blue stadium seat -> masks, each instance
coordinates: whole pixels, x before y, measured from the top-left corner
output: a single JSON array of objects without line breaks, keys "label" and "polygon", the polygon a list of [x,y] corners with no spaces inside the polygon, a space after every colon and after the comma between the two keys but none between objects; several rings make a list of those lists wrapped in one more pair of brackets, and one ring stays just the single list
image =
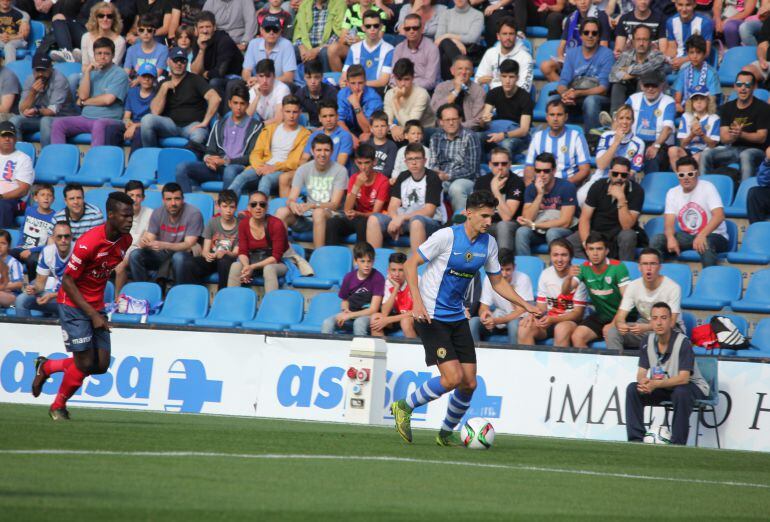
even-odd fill
[{"label": "blue stadium seat", "polygon": [[205,223],[214,215],[214,200],[210,195],[203,193],[189,193],[184,195],[185,202],[197,207],[201,212],[204,222]]},{"label": "blue stadium seat", "polygon": [[188,284],[183,284],[172,287],[167,296],[160,313],[149,317],[148,324],[181,325],[186,325],[190,324],[195,320],[205,317],[208,309],[209,297],[208,289],[204,286]]},{"label": "blue stadium seat", "polygon": [[32,159],[33,165],[35,164],[37,157],[36,149],[32,143],[28,142],[21,141],[17,141],[15,148],[17,150],[25,153]]},{"label": "blue stadium seat", "polygon": [[145,206],[154,209],[162,207],[162,192],[159,190],[149,190],[145,192],[145,199],[143,202],[143,206]]},{"label": "blue stadium seat", "polygon": [[526,26],[526,36],[532,38],[543,38],[547,37],[548,33],[548,29],[546,27],[538,26]]},{"label": "blue stadium seat", "polygon": [[745,294],[741,300],[739,296],[731,302],[730,307],[737,312],[770,313],[770,293],[767,292],[770,287],[770,269],[763,269],[752,274],[747,287]]},{"label": "blue stadium seat", "polygon": [[516,270],[526,274],[529,276],[532,283],[533,289],[537,288],[540,275],[545,268],[545,264],[538,256],[515,256]]},{"label": "blue stadium seat", "polygon": [[545,122],[546,116],[546,107],[548,100],[550,97],[549,92],[556,90],[558,82],[549,82],[544,85],[539,92],[538,97],[533,110],[533,121],[540,122]]},{"label": "blue stadium seat", "polygon": [[735,352],[738,357],[746,357],[750,358],[755,357],[759,357],[770,358],[770,318],[766,318],[759,321],[750,340],[750,349],[746,350],[739,350]]},{"label": "blue stadium seat", "polygon": [[665,227],[665,221],[663,216],[659,216],[650,219],[645,223],[644,228],[645,232],[650,240],[656,235],[664,233]]},{"label": "blue stadium seat", "polygon": [[288,329],[291,324],[299,324],[302,320],[304,305],[304,298],[299,292],[292,290],[275,290],[265,294],[259,307],[256,317],[254,321],[246,321],[242,323],[242,328],[253,330],[267,330],[272,331]]},{"label": "blue stadium seat", "polygon": [[63,193],[64,185],[60,184],[54,186],[54,200],[51,206],[52,209],[57,212],[65,208],[64,194]]},{"label": "blue stadium seat", "polygon": [[157,183],[161,186],[170,182],[175,182],[176,178],[176,168],[179,163],[197,161],[197,158],[191,150],[179,148],[164,148],[158,153],[157,174]]},{"label": "blue stadium seat", "polygon": [[623,263],[626,267],[629,273],[629,277],[631,280],[638,279],[641,275],[638,262],[632,261],[623,261]]},{"label": "blue stadium seat", "polygon": [[158,159],[161,149],[159,148],[148,147],[138,149],[131,154],[126,168],[122,175],[110,180],[111,185],[115,187],[125,187],[128,181],[134,180],[141,181],[146,188],[155,183],[157,171]]},{"label": "blue stadium seat", "polygon": [[538,48],[535,54],[535,62],[533,79],[542,81],[546,79],[540,70],[540,66],[543,62],[556,56],[560,40],[550,40],[541,44]]},{"label": "blue stadium seat", "polygon": [[719,193],[725,208],[731,205],[733,201],[734,189],[734,182],[729,176],[721,174],[707,174],[700,177],[702,178],[700,179],[711,182],[715,186]]},{"label": "blue stadium seat", "polygon": [[[722,316],[730,319],[744,336],[748,338],[748,331],[749,327],[748,322],[743,316],[735,314],[725,313],[720,313],[709,316],[703,324],[709,324],[713,317],[717,316]],[[700,346],[693,346],[693,350],[696,355],[736,355],[736,350],[717,348],[709,350]]]},{"label": "blue stadium seat", "polygon": [[[268,214],[275,216],[276,213],[279,208],[286,206],[287,198],[274,197],[270,199],[268,205]],[[248,195],[247,198],[248,201]]]},{"label": "blue stadium seat", "polygon": [[744,234],[742,243],[737,252],[731,252],[727,254],[727,260],[731,263],[762,264],[766,264],[770,263],[770,222],[757,222],[750,225]]},{"label": "blue stadium seat", "polygon": [[718,76],[721,86],[726,87],[733,87],[737,73],[741,71],[748,64],[756,60],[757,46],[739,46],[728,49],[724,55],[718,70]]},{"label": "blue stadium seat", "polygon": [[693,329],[697,326],[697,320],[694,314],[690,312],[684,311],[683,310],[682,314],[682,321],[685,327],[685,334],[689,337],[692,333]]},{"label": "blue stadium seat", "polygon": [[305,288],[328,289],[340,285],[346,273],[350,272],[353,261],[351,248],[340,246],[325,246],[315,250],[311,256],[309,261],[314,270],[315,275],[310,277],[299,277],[294,280],[293,286],[297,288]]},{"label": "blue stadium seat", "polygon": [[341,73],[339,72],[326,72],[323,76],[324,81],[331,84],[332,85],[338,86],[341,77]]},{"label": "blue stadium seat", "polygon": [[[726,259],[729,253],[733,252],[737,249],[738,237],[738,228],[734,221],[729,220],[725,220],[725,223],[728,235],[728,248],[727,252],[718,254],[718,259]],[[687,250],[682,252],[680,256],[677,259],[681,261],[694,262],[700,261],[700,255],[694,250]]]},{"label": "blue stadium seat", "polygon": [[375,251],[375,257],[374,268],[379,272],[387,279],[388,274],[389,260],[390,255],[396,252],[395,250],[387,248],[376,248]]},{"label": "blue stadium seat", "polygon": [[327,292],[315,295],[310,302],[308,311],[301,323],[289,325],[289,330],[294,332],[315,333],[320,333],[322,324],[325,319],[335,314],[340,310],[341,300],[335,292]]},{"label": "blue stadium seat", "polygon": [[682,308],[704,310],[721,310],[724,306],[729,306],[731,302],[740,298],[742,289],[742,274],[737,268],[728,266],[711,266],[703,269],[697,284],[690,297],[682,297]]},{"label": "blue stadium seat", "polygon": [[12,247],[18,244],[20,236],[21,235],[20,230],[16,229],[12,229],[8,228],[10,229],[4,229],[8,231],[11,237],[10,246]]},{"label": "blue stadium seat", "polygon": [[114,302],[115,298],[115,288],[112,282],[108,281],[105,288],[104,299],[104,303],[109,303]]},{"label": "blue stadium seat", "polygon": [[95,188],[97,189],[92,189],[85,192],[84,199],[86,202],[91,204],[97,207],[106,217],[106,202],[109,194],[115,190],[111,188]]},{"label": "blue stadium seat", "polygon": [[687,264],[673,263],[662,263],[660,273],[665,276],[675,281],[680,286],[682,299],[683,298],[690,296],[692,289],[692,272],[690,268]]},{"label": "blue stadium seat", "polygon": [[40,45],[46,33],[46,27],[44,23],[31,19],[30,24],[29,45],[27,51],[27,56],[33,56]]},{"label": "blue stadium seat", "polygon": [[18,60],[13,62],[5,63],[2,65],[12,71],[16,75],[20,83],[23,87],[26,78],[32,75],[32,70],[31,59],[26,59],[24,60]]},{"label": "blue stadium seat", "polygon": [[[147,300],[153,306],[161,302],[162,298],[162,291],[160,286],[153,282],[132,282],[127,284],[121,289],[121,293],[134,298]],[[126,314],[114,313],[111,318],[111,322],[126,323],[132,323],[137,324],[141,322],[142,316],[135,314]]]},{"label": "blue stadium seat", "polygon": [[672,172],[654,172],[646,175],[641,182],[645,197],[642,212],[648,214],[662,214],[664,211],[666,194],[669,189],[678,185],[678,179],[676,174]]},{"label": "blue stadium seat", "polygon": [[[762,101],[767,102],[770,98],[770,91],[760,88],[754,89],[754,97]],[[732,101],[737,99],[737,94],[735,90],[732,90],[730,94],[727,99],[727,101]]]},{"label": "blue stadium seat", "polygon": [[78,74],[82,72],[82,65],[78,62],[58,62],[54,64],[54,68],[63,74],[67,78],[74,74]]},{"label": "blue stadium seat", "polygon": [[215,295],[213,303],[208,315],[202,319],[196,319],[193,323],[198,326],[226,328],[232,328],[240,326],[243,322],[252,320],[255,314],[257,301],[257,297],[254,291],[248,288],[233,287],[231,288],[224,288]]},{"label": "blue stadium seat", "polygon": [[188,143],[190,141],[186,138],[180,137],[167,137],[159,139],[159,144],[161,148],[180,148],[185,147]]},{"label": "blue stadium seat", "polygon": [[239,213],[248,210],[248,203],[249,197],[247,194],[243,194],[239,197],[237,209],[237,213]]},{"label": "blue stadium seat", "polygon": [[70,144],[50,144],[41,150],[41,153],[35,166],[35,181],[39,183],[48,183],[55,184],[62,180],[69,175],[73,174],[78,170],[80,155],[77,146]]},{"label": "blue stadium seat", "polygon": [[738,188],[737,192],[734,198],[732,205],[725,207],[725,216],[730,217],[747,218],[747,198],[749,190],[757,185],[757,178],[754,176],[746,180],[742,181]]},{"label": "blue stadium seat", "polygon": [[123,172],[125,159],[122,147],[104,145],[104,146],[91,147],[86,153],[80,168],[78,172],[65,176],[65,182],[79,183],[86,186],[101,186],[111,179],[119,177]]}]

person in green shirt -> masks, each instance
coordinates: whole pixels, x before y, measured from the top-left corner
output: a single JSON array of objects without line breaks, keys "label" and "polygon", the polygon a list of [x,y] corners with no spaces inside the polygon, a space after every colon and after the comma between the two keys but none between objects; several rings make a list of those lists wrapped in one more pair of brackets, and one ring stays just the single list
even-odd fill
[{"label": "person in green shirt", "polygon": [[585,348],[591,341],[604,338],[605,332],[611,325],[620,304],[626,285],[630,283],[630,277],[626,266],[620,261],[608,259],[609,247],[607,239],[600,232],[590,232],[585,243],[585,250],[589,260],[581,265],[573,265],[570,270],[571,278],[565,278],[562,290],[563,294],[570,294],[579,283],[583,281],[589,293],[594,312],[582,320],[572,334],[571,339],[572,347]]}]

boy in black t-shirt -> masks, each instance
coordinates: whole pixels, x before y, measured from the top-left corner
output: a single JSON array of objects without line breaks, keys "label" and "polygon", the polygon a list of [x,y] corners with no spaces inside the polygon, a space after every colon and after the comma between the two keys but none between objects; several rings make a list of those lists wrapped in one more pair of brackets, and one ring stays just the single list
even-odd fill
[{"label": "boy in black t-shirt", "polygon": [[377,111],[372,114],[370,121],[371,137],[366,143],[370,144],[375,148],[376,154],[376,161],[373,170],[383,174],[390,179],[398,152],[398,148],[394,142],[388,138],[388,119],[387,114],[383,111]]},{"label": "boy in black t-shirt", "polygon": [[529,93],[517,87],[519,68],[518,62],[509,59],[502,62],[500,66],[501,81],[502,85],[492,89],[486,95],[485,104],[481,119],[486,126],[485,142],[487,148],[496,147],[503,147],[510,151],[512,158],[527,148],[530,140],[529,134],[534,104]]},{"label": "boy in black t-shirt", "polygon": [[323,65],[318,59],[305,63],[305,79],[306,85],[299,89],[296,94],[301,103],[302,111],[308,113],[309,125],[311,127],[316,128],[321,126],[319,118],[319,103],[323,100],[337,101],[337,88],[325,82],[323,78]]}]

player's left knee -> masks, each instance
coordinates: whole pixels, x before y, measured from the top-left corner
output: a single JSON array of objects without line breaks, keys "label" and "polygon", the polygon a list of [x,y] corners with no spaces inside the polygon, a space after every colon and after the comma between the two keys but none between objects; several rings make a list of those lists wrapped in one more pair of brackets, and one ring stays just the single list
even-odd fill
[{"label": "player's left knee", "polygon": [[471,394],[474,392],[477,387],[477,381],[475,377],[471,377],[469,378],[464,378],[459,387],[462,391]]}]

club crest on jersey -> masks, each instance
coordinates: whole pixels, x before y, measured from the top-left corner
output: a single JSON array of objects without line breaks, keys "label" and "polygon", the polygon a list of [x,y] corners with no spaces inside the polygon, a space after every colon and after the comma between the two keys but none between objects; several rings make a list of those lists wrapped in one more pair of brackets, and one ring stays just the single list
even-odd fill
[{"label": "club crest on jersey", "polygon": [[606,284],[611,284],[612,280],[613,279],[609,276],[605,276],[605,278],[604,279]]},{"label": "club crest on jersey", "polygon": [[465,261],[469,263],[472,261],[473,257],[474,257],[472,252],[471,251],[467,251],[466,253],[465,251],[464,257]]},{"label": "club crest on jersey", "polygon": [[438,358],[443,359],[445,358],[447,354],[447,350],[443,347],[439,347],[436,352]]},{"label": "club crest on jersey", "polygon": [[654,114],[656,117],[660,117],[662,113],[660,109],[656,109],[654,112]]}]

